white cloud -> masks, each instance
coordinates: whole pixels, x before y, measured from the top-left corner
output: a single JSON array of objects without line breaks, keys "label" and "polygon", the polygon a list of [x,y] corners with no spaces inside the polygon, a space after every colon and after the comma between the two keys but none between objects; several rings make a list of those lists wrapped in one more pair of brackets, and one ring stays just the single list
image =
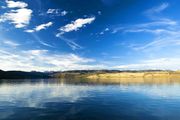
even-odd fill
[{"label": "white cloud", "polygon": [[88,18],[84,18],[86,19],[80,18],[76,20],[71,23],[64,26],[59,29],[61,32],[66,32],[77,31],[78,30],[87,24],[91,24],[95,19],[95,17],[92,17]]},{"label": "white cloud", "polygon": [[108,28],[106,28],[98,34],[102,35],[106,32],[110,31],[110,29]]},{"label": "white cloud", "polygon": [[68,14],[68,12],[64,10],[64,11],[61,12],[61,16],[64,16]]},{"label": "white cloud", "polygon": [[180,58],[160,58],[158,59],[159,58],[155,59],[141,61],[140,63],[133,64],[129,64],[117,66],[112,67],[116,69],[131,70],[151,70],[149,69],[154,70],[152,69],[157,70],[176,70],[180,69]]},{"label": "white cloud", "polygon": [[22,28],[28,25],[30,21],[32,12],[32,10],[24,8],[21,9],[13,10],[9,11],[11,12],[6,13],[3,15],[2,15],[0,19],[4,22],[5,21],[9,21],[13,24],[14,24],[16,28]]},{"label": "white cloud", "polygon": [[39,71],[50,71],[69,70],[73,70],[80,69],[78,70],[89,69],[101,69],[105,66],[97,64],[91,64],[95,62],[95,60],[93,59],[81,57],[77,55],[69,53],[65,54],[55,53],[53,53],[47,50],[40,50],[36,49],[38,50],[29,50],[25,51],[19,50],[14,51],[0,50],[0,63],[2,63],[4,64],[1,64],[0,69],[7,70],[17,70],[30,71],[34,70]]},{"label": "white cloud", "polygon": [[28,6],[28,4],[24,2],[20,1],[15,2],[15,1],[10,0],[6,0],[7,6],[9,8],[24,8]]},{"label": "white cloud", "polygon": [[26,27],[29,23],[31,19],[32,13],[33,11],[30,9],[24,8],[28,6],[26,3],[17,1],[17,2],[7,0],[6,3],[7,3],[7,7],[12,8],[17,8],[19,9],[11,10],[9,11],[0,16],[0,22],[3,22],[10,21],[10,23],[14,24],[16,28],[21,28]]},{"label": "white cloud", "polygon": [[7,45],[11,47],[16,47],[20,45],[20,44],[17,43],[13,41],[8,40],[4,40],[3,43],[3,44]]},{"label": "white cloud", "polygon": [[107,28],[103,31],[109,31],[109,28]]},{"label": "white cloud", "polygon": [[69,45],[72,49],[73,50],[82,49],[82,46],[81,46],[72,40],[68,39],[64,37],[63,36],[64,33],[67,32],[75,31],[79,30],[79,29],[87,24],[88,24],[92,23],[95,19],[95,17],[91,17],[91,18],[82,19],[80,18],[74,21],[70,24],[68,24],[63,27],[62,26],[59,30],[62,32],[57,33],[56,36],[57,37],[66,42],[68,46]]},{"label": "white cloud", "polygon": [[103,32],[98,33],[101,35],[102,35],[105,33]]},{"label": "white cloud", "polygon": [[57,11],[57,9],[48,9],[47,14],[51,14]]},{"label": "white cloud", "polygon": [[38,31],[45,29],[48,27],[52,26],[54,24],[51,22],[47,22],[49,23],[38,25],[40,26],[36,26],[35,30]]},{"label": "white cloud", "polygon": [[68,12],[64,10],[62,11],[59,9],[47,9],[49,10],[45,13],[50,14],[52,14],[56,16],[64,16],[68,14]]},{"label": "white cloud", "polygon": [[27,54],[34,55],[34,56],[38,56],[44,54],[48,52],[48,50],[29,50],[24,52]]},{"label": "white cloud", "polygon": [[49,23],[42,24],[37,26],[33,29],[24,30],[26,31],[24,32],[32,33],[36,31],[38,31],[46,29],[54,24],[51,22],[47,22]]},{"label": "white cloud", "polygon": [[34,70],[39,71],[49,71],[70,70],[75,70],[80,69],[78,70],[95,69],[111,69],[132,70],[146,70],[151,69],[158,70],[156,69],[167,70],[176,70],[180,69],[180,58],[160,58],[145,60],[138,62],[134,64],[128,64],[120,65],[109,67],[103,64],[100,64],[96,63],[96,60],[79,56],[74,54],[68,53],[67,54],[53,53],[47,50],[46,50],[34,49],[36,50],[31,50],[23,51],[19,50],[15,51],[0,50],[0,63],[4,63],[0,65],[0,69],[7,70],[19,70],[30,71]]},{"label": "white cloud", "polygon": [[98,15],[102,15],[102,12],[100,11],[98,11]]},{"label": "white cloud", "polygon": [[32,29],[29,29],[27,30],[24,31],[30,33],[36,32]]}]

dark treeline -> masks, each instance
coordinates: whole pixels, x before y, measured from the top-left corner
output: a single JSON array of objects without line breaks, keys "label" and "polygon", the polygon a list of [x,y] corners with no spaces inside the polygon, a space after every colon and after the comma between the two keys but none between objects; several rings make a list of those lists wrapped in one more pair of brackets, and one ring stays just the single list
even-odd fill
[{"label": "dark treeline", "polygon": [[27,79],[42,78],[48,78],[51,76],[49,74],[40,72],[29,72],[15,71],[4,71],[0,70],[0,79]]}]

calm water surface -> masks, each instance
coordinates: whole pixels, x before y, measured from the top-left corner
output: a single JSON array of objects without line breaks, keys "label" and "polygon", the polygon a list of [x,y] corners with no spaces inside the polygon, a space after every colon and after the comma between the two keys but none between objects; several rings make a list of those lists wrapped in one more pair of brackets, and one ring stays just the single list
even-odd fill
[{"label": "calm water surface", "polygon": [[166,84],[114,84],[116,85],[108,84],[105,85],[101,84],[72,83],[59,80],[15,80],[11,81],[7,80],[3,80],[0,84],[0,120],[180,120],[180,84],[176,83]]}]

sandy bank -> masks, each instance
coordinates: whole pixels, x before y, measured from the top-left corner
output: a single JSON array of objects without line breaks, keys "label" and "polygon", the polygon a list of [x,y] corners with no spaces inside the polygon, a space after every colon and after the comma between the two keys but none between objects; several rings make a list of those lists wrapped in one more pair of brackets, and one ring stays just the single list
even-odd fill
[{"label": "sandy bank", "polygon": [[127,78],[180,78],[180,72],[166,72],[162,71],[164,72],[129,72],[113,73],[107,73],[95,74],[87,75],[86,78],[91,79],[112,79]]}]

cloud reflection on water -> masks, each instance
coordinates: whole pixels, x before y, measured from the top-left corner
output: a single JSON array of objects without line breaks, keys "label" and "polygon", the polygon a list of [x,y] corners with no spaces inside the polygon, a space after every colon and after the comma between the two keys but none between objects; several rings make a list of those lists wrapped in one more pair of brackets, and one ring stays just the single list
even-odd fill
[{"label": "cloud reflection on water", "polygon": [[75,86],[67,85],[49,84],[45,84],[41,83],[39,84],[23,84],[9,85],[7,84],[0,86],[0,103],[3,102],[7,102],[10,104],[8,105],[23,107],[43,107],[44,102],[45,103],[52,102],[75,102],[79,100],[85,98],[83,97],[88,97],[88,91],[92,88],[88,86]]},{"label": "cloud reflection on water", "polygon": [[149,97],[150,98],[158,98],[179,99],[180,95],[178,91],[180,91],[180,87],[179,84],[169,85],[109,85],[105,86],[101,85],[81,85],[59,84],[49,84],[45,83],[41,83],[31,84],[27,83],[19,84],[4,84],[0,85],[0,107],[4,105],[5,106],[26,107],[40,108],[44,108],[46,103],[52,102],[57,103],[74,103],[81,100],[85,100],[86,98],[95,97],[99,94],[107,96],[106,94],[115,94],[115,92],[121,93],[124,92],[128,94],[138,94]]}]

